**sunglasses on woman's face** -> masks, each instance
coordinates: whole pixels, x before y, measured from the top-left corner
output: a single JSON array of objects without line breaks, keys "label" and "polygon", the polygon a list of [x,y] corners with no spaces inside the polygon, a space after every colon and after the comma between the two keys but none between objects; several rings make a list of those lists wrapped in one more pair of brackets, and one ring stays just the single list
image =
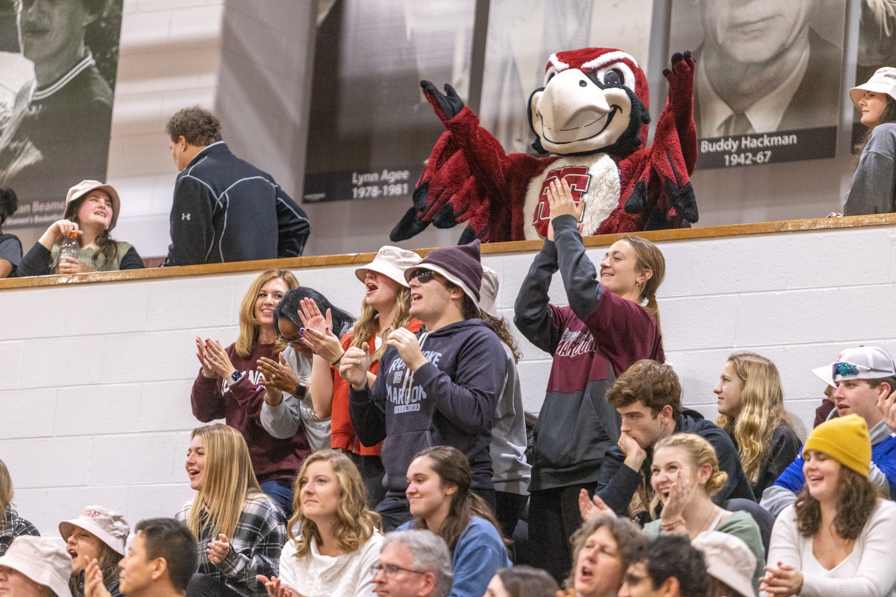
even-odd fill
[{"label": "sunglasses on woman's face", "polygon": [[432,270],[420,268],[415,270],[411,274],[409,281],[416,279],[422,284],[424,284],[432,280],[435,274]]}]

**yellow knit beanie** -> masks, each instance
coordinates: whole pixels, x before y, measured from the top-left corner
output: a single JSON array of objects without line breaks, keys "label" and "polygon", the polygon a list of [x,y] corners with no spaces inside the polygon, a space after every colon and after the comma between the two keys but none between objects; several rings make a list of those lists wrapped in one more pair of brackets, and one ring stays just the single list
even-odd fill
[{"label": "yellow knit beanie", "polygon": [[864,419],[857,415],[853,414],[843,417],[838,417],[822,423],[811,432],[803,448],[804,452],[808,450],[815,450],[824,453],[838,461],[843,466],[848,467],[868,479],[872,452],[867,424]]}]

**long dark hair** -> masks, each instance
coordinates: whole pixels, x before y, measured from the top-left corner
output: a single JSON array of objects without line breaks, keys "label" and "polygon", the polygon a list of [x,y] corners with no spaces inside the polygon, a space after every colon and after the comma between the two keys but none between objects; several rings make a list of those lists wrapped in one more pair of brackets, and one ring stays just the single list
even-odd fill
[{"label": "long dark hair", "polygon": [[510,330],[506,320],[502,317],[495,317],[491,315],[484,310],[481,310],[480,316],[482,320],[489,324],[500,340],[509,347],[513,355],[514,361],[518,363],[522,356],[521,352],[515,339]]},{"label": "long dark hair", "polygon": [[10,188],[0,188],[0,227],[4,224],[8,218],[16,212],[18,208],[18,199],[16,193]]},{"label": "long dark hair", "polygon": [[340,338],[350,329],[354,322],[353,316],[346,311],[335,306],[324,296],[313,288],[299,286],[286,292],[274,310],[274,330],[279,332],[278,324],[281,317],[299,327],[305,326],[298,314],[302,299],[309,298],[316,304],[321,313],[325,316],[328,308],[331,312],[333,328],[331,332]]},{"label": "long dark hair", "polygon": [[[106,228],[95,240],[98,250],[93,256],[92,260],[92,265],[97,266],[103,264],[109,264],[115,261],[118,250],[117,243],[110,237],[110,231]],[[80,209],[89,194],[89,192],[68,204],[64,213],[64,218],[79,225],[80,229],[80,223],[78,215]],[[51,266],[51,271],[55,270],[59,264],[59,257],[58,254]],[[78,239],[79,247],[83,242],[79,235]],[[61,239],[55,243],[61,245]]]},{"label": "long dark hair", "polygon": [[[843,540],[854,540],[858,538],[876,506],[880,496],[879,491],[868,479],[849,468],[841,466],[837,482],[837,490],[839,495],[836,514],[833,521],[835,531]],[[821,512],[819,502],[804,487],[795,504],[798,530],[803,537],[813,537],[818,531],[821,524]]]},{"label": "long dark hair", "polygon": [[[414,458],[427,457],[431,462],[431,469],[439,476],[441,485],[455,486],[456,490],[452,497],[449,512],[441,528],[437,534],[443,538],[453,554],[457,544],[474,516],[485,519],[492,524],[499,535],[507,543],[501,532],[500,526],[486,503],[482,498],[471,491],[471,470],[466,456],[455,448],[448,446],[435,446],[418,452]],[[427,529],[425,519],[415,517],[415,526],[419,529]]]}]

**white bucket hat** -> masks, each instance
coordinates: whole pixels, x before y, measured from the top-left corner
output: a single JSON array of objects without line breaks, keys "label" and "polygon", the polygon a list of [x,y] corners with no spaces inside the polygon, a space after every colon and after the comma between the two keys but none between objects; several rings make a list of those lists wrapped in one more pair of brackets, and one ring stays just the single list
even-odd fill
[{"label": "white bucket hat", "polygon": [[423,259],[416,253],[396,247],[387,245],[380,248],[374,260],[368,265],[355,270],[356,277],[363,283],[368,271],[373,271],[384,275],[408,288],[404,273],[407,269],[416,265]]},{"label": "white bucket hat", "polygon": [[88,506],[77,519],[62,522],[58,525],[61,536],[66,541],[76,526],[93,534],[115,551],[121,555],[125,555],[125,546],[129,532],[129,525],[122,515],[99,506]]},{"label": "white bucket hat", "polygon": [[849,93],[850,98],[857,109],[859,108],[858,103],[864,95],[863,92],[867,91],[884,94],[889,96],[896,100],[896,68],[892,67],[882,67],[877,70],[865,84],[852,88]]},{"label": "white bucket hat", "polygon": [[702,552],[707,569],[708,574],[718,580],[745,597],[756,597],[752,580],[757,562],[756,556],[743,540],[730,534],[717,531],[709,531],[699,534],[692,542],[692,546]]},{"label": "white bucket hat", "polygon": [[59,597],[71,597],[71,592],[69,586],[69,579],[71,575],[72,561],[68,554],[51,539],[33,536],[19,536],[14,539],[4,555],[0,559],[0,565],[16,570],[38,584],[49,587]]},{"label": "white bucket hat", "polygon": [[495,304],[499,288],[499,279],[496,272],[487,266],[483,266],[483,275],[480,290],[480,309],[492,317],[499,318]]},{"label": "white bucket hat", "polygon": [[70,188],[66,196],[65,207],[68,208],[69,204],[95,190],[103,190],[110,196],[113,206],[113,213],[108,230],[112,230],[116,226],[117,220],[120,210],[120,199],[116,190],[110,185],[94,180],[85,180]]}]

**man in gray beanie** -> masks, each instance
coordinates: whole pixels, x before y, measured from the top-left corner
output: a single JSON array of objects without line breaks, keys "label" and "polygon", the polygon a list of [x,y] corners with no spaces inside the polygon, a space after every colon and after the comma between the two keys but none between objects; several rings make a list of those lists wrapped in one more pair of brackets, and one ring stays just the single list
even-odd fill
[{"label": "man in gray beanie", "polygon": [[351,384],[349,414],[362,445],[372,446],[383,440],[386,498],[376,509],[382,516],[385,530],[390,531],[411,518],[408,502],[405,496],[407,468],[417,452],[434,445],[449,445],[463,452],[470,461],[473,488],[494,510],[496,497],[492,482],[492,464],[489,452],[492,420],[505,377],[504,351],[496,334],[479,316],[480,287],[482,278],[479,240],[471,244],[432,251],[415,267],[405,272],[411,291],[410,314],[425,324],[416,335],[405,329],[398,329],[390,334],[375,383],[368,386],[369,346],[348,348],[340,363],[340,375]]}]

